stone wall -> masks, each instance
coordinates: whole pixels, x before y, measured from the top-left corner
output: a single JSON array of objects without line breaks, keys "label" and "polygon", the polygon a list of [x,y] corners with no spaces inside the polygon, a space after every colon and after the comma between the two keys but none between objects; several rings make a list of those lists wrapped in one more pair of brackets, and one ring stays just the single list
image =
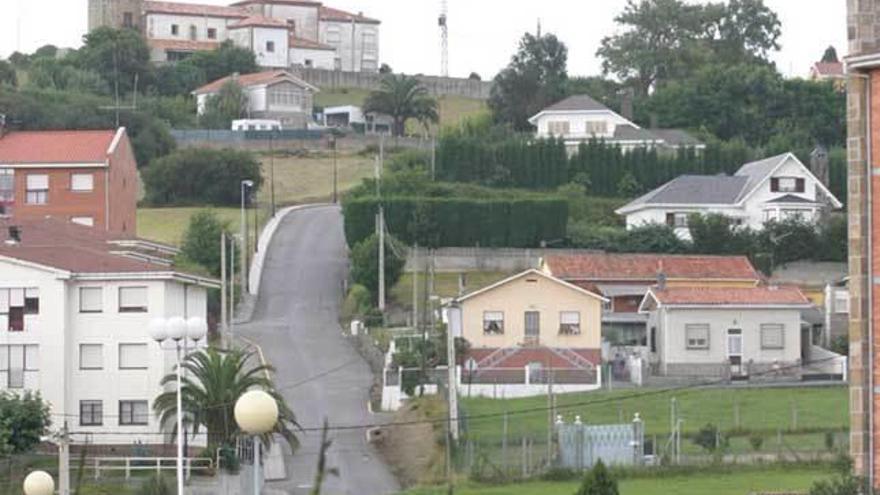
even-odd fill
[{"label": "stone wall", "polygon": [[[325,89],[344,88],[355,88],[373,90],[379,88],[382,74],[366,72],[349,72],[311,68],[295,67],[290,70],[299,77],[311,84]],[[416,76],[432,96],[456,96],[484,100],[488,100],[493,83],[489,81],[483,81],[460,78],[418,75]]]}]

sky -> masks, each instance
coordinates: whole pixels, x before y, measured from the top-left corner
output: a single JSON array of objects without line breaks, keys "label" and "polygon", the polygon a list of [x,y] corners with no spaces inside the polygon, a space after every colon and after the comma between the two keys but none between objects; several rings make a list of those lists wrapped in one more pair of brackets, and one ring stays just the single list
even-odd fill
[{"label": "sky", "polygon": [[[539,21],[544,32],[552,32],[567,45],[569,52],[568,68],[571,77],[601,74],[601,61],[594,55],[602,38],[615,33],[617,28],[613,19],[625,6],[627,0],[447,0],[449,5],[449,54],[450,76],[466,77],[473,71],[488,80],[507,64],[524,32],[535,32]],[[325,5],[381,19],[380,40],[380,59],[396,72],[434,74],[440,73],[440,36],[437,20],[441,0],[324,0]],[[782,23],[781,50],[771,55],[780,71],[788,76],[805,76],[813,62],[819,59],[827,46],[834,45],[842,57],[846,50],[846,9],[843,0],[765,0],[766,4],[778,13]],[[66,47],[78,47],[87,26],[87,0],[0,0],[0,58],[17,50],[29,53],[46,43]],[[187,0],[192,3],[227,5],[233,0]]]}]

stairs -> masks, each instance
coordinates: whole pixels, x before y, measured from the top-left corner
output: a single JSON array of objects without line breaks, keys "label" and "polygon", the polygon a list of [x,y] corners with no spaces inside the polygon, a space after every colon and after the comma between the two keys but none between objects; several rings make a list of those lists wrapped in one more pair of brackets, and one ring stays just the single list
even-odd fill
[{"label": "stairs", "polygon": [[505,348],[502,348],[495,350],[476,364],[476,371],[478,372],[482,369],[494,368],[498,364],[502,362],[513,354],[517,353],[521,349],[514,347],[509,347]]},{"label": "stairs", "polygon": [[595,364],[584,358],[582,356],[568,348],[547,348],[552,352],[573,365],[578,368],[585,369],[591,369],[595,368]]}]

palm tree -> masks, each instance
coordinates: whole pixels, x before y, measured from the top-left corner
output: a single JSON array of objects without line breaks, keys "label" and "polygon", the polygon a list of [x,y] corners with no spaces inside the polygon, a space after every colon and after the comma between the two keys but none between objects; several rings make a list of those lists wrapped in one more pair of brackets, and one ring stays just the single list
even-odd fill
[{"label": "palm tree", "polygon": [[[275,389],[269,374],[274,369],[267,365],[251,365],[254,353],[247,353],[237,350],[221,350],[209,348],[188,355],[182,364],[185,373],[182,389],[182,404],[194,436],[203,426],[207,431],[209,447],[232,446],[242,434],[234,419],[234,406],[237,399],[246,391],[257,388],[264,390],[276,399],[279,409],[279,419],[274,432],[282,435],[293,450],[299,445],[294,430],[299,428],[294,414],[283,398]],[[176,425],[176,374],[172,373],[162,378],[161,385],[174,385],[174,390],[162,393],[155,399],[153,407],[162,425]],[[271,443],[272,433],[263,436],[264,443]]]},{"label": "palm tree", "polygon": [[404,133],[406,120],[414,118],[426,126],[432,122],[436,123],[439,119],[436,100],[428,95],[427,89],[414,77],[403,75],[388,74],[381,80],[380,89],[370,93],[365,101],[364,108],[365,112],[372,112],[384,114],[391,116],[393,120],[392,134],[398,137]]}]

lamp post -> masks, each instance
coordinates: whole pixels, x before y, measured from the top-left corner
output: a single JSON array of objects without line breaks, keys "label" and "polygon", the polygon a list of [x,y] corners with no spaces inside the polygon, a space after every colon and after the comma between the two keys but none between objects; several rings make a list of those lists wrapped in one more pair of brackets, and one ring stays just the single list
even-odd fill
[{"label": "lamp post", "polygon": [[247,282],[246,278],[247,274],[247,220],[245,212],[246,200],[246,188],[252,188],[254,185],[254,181],[245,179],[241,181],[241,211],[240,234],[241,244],[240,249],[241,257],[241,273],[242,295],[247,287]]},{"label": "lamp post", "polygon": [[44,471],[32,471],[25,479],[23,483],[23,489],[24,495],[54,495],[55,486],[54,481],[50,474]]},{"label": "lamp post", "polygon": [[338,201],[338,176],[337,153],[337,139],[334,133],[330,133],[330,143],[332,147],[333,151],[333,202],[335,205]]},{"label": "lamp post", "polygon": [[264,391],[260,390],[253,390],[245,393],[237,400],[234,409],[235,420],[241,430],[253,436],[254,462],[254,495],[258,495],[260,491],[260,447],[259,440],[260,436],[273,430],[278,420],[279,412],[277,403],[273,397]]},{"label": "lamp post", "polygon": [[150,321],[149,331],[150,335],[161,347],[163,343],[169,340],[174,341],[176,350],[176,392],[177,450],[176,468],[177,474],[177,495],[183,495],[184,491],[183,458],[183,419],[182,396],[181,346],[187,338],[197,342],[204,338],[207,332],[207,325],[204,319],[197,317],[186,319],[176,316],[168,318],[156,318]]}]

